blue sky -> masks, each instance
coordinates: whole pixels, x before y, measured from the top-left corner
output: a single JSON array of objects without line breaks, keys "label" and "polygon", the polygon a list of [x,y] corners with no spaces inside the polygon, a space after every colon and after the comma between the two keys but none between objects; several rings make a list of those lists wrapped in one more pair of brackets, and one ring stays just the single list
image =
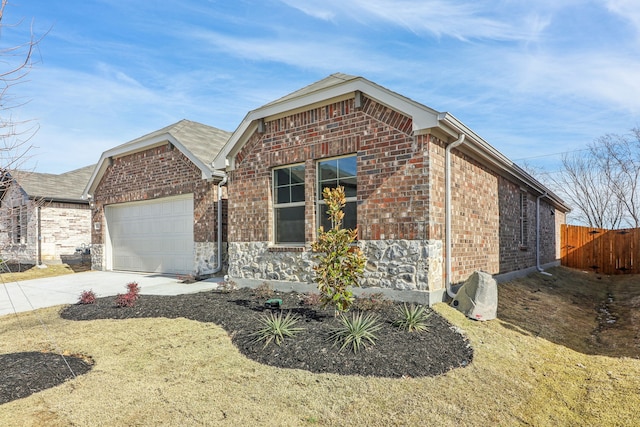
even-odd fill
[{"label": "blue sky", "polygon": [[23,83],[10,89],[28,103],[12,112],[14,120],[33,119],[41,127],[31,142],[36,146],[24,166],[40,172],[60,173],[97,162],[103,151],[185,118],[233,132],[247,112],[335,72],[359,75],[435,109],[450,112],[508,157],[555,170],[559,152],[582,149],[600,135],[625,132],[640,125],[640,3],[636,0],[458,0],[321,0],[191,0],[171,1],[13,0],[5,12],[0,42],[5,49],[25,41],[32,27],[36,35],[47,33],[39,44],[35,67]]}]

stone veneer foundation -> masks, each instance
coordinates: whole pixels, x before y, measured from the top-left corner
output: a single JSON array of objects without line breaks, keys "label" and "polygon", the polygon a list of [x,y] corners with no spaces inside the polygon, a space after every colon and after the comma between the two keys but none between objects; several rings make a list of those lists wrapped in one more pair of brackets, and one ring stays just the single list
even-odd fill
[{"label": "stone veneer foundation", "polygon": [[[217,242],[194,242],[194,250],[195,266],[194,271],[196,275],[203,276],[213,274],[214,270],[218,267],[217,253],[218,251],[217,246]],[[226,244],[223,243],[222,248],[222,258],[223,268],[221,272],[225,270],[225,248]]]},{"label": "stone veneer foundation", "polygon": [[[442,242],[425,240],[369,240],[358,242],[367,259],[364,277],[361,282],[362,287],[376,287],[394,290],[434,291],[442,288]],[[273,247],[267,242],[231,242],[229,246],[229,276],[232,278],[285,281],[309,283],[313,282],[313,269],[316,254],[307,248],[292,249]]]}]

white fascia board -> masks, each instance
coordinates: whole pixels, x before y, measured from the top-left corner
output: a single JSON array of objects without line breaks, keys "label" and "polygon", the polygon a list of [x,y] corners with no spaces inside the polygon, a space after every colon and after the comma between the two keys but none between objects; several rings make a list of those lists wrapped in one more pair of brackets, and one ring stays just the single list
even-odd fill
[{"label": "white fascia board", "polygon": [[92,197],[96,187],[99,181],[98,177],[102,177],[107,167],[107,163],[108,157],[103,153],[92,174],[83,192],[82,197],[83,199],[87,200]]},{"label": "white fascia board", "polygon": [[295,110],[311,105],[318,104],[328,100],[358,91],[390,108],[412,117],[414,132],[418,133],[422,130],[438,126],[438,112],[386,89],[363,78],[358,78],[339,84],[278,103],[260,108],[249,112],[240,125],[233,134],[225,146],[215,158],[212,165],[216,170],[234,169],[233,158],[255,130],[257,120]]},{"label": "white fascia board", "polygon": [[246,115],[245,118],[234,132],[227,142],[215,157],[211,165],[215,171],[220,171],[231,170],[235,169],[235,165],[232,164],[234,156],[242,147],[246,141],[255,131],[257,127],[257,123],[254,121],[259,118],[258,110],[254,110]]}]

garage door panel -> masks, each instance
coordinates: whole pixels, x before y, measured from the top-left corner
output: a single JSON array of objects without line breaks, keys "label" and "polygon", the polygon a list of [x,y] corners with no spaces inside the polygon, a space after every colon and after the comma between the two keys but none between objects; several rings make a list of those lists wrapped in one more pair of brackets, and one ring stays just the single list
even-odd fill
[{"label": "garage door panel", "polygon": [[113,269],[118,270],[169,273],[191,273],[193,266],[193,195],[184,196],[107,206],[105,212],[111,244],[111,253]]}]

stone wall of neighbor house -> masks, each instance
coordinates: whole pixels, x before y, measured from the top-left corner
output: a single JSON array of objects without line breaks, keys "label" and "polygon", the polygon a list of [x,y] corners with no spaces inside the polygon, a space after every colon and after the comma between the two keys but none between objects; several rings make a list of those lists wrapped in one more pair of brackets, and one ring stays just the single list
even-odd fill
[{"label": "stone wall of neighbor house", "polygon": [[80,254],[76,250],[90,245],[91,241],[90,223],[91,219],[91,212],[88,204],[76,204],[51,202],[44,203],[41,208],[41,255],[43,263],[56,262],[71,262],[76,260]]},{"label": "stone wall of neighbor house", "polygon": [[[205,271],[217,257],[217,183],[203,179],[201,170],[181,152],[169,143],[139,152],[112,159],[93,195],[95,206],[92,218],[92,244],[99,256],[92,256],[92,268],[102,270],[106,266],[104,249],[105,229],[104,207],[107,205],[137,201],[143,201],[184,194],[194,193],[194,274],[206,274]],[[226,203],[223,203],[223,237],[226,231]],[[223,188],[223,198],[226,198],[226,189]]]},{"label": "stone wall of neighbor house", "polygon": [[[309,281],[312,277],[312,257],[309,244],[316,239],[316,162],[323,159],[357,153],[358,240],[368,259],[364,285],[403,290],[442,291],[444,254],[444,166],[445,142],[434,135],[413,135],[411,119],[362,95],[362,108],[355,108],[353,99],[340,100],[287,116],[265,120],[264,133],[254,133],[235,157],[235,170],[230,172],[229,191],[229,260],[231,277],[273,280]],[[520,238],[520,188],[457,148],[452,154],[452,253],[453,283],[464,281],[474,270],[483,270],[494,274],[535,265],[535,247],[531,248],[532,235],[535,231],[535,198],[531,193],[526,198],[527,247],[523,248],[514,238]],[[299,247],[275,246],[272,183],[272,168],[297,163],[305,163],[305,244]],[[544,260],[553,260],[556,222],[542,215],[545,238]]]},{"label": "stone wall of neighbor house", "polygon": [[[63,203],[29,199],[24,193],[19,186],[13,184],[4,196],[0,210],[0,256],[7,261],[36,264],[40,261],[44,263],[58,263],[70,261],[64,258],[76,255],[76,248],[90,243],[90,212],[88,203]],[[12,208],[22,206],[27,216],[26,228],[20,231],[21,237],[17,243],[11,234],[15,232],[15,218],[12,219]]]},{"label": "stone wall of neighbor house", "polygon": [[[36,231],[37,221],[33,204],[19,186],[14,183],[7,190],[0,205],[0,257],[5,261],[10,262],[36,264],[37,260]],[[21,231],[22,236],[18,242],[11,236],[14,229],[12,225],[12,216],[13,208],[23,206],[27,215],[27,224],[26,235]]]}]

